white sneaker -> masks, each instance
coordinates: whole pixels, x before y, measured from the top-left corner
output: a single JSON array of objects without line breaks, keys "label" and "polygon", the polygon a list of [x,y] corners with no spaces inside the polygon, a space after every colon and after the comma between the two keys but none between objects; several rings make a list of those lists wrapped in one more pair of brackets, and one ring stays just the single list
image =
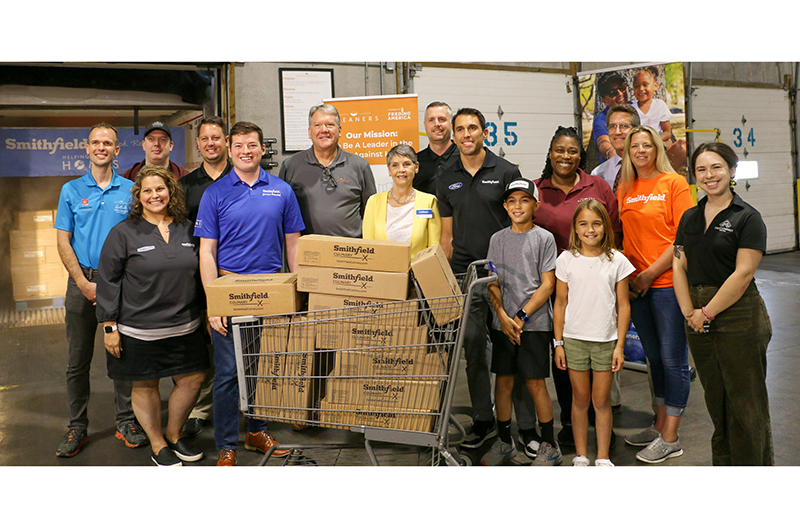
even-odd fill
[{"label": "white sneaker", "polygon": [[596,459],[595,464],[595,466],[600,467],[612,467],[616,466],[609,460],[611,459]]},{"label": "white sneaker", "polygon": [[590,463],[589,459],[586,456],[578,455],[573,458],[572,465],[575,466],[589,467]]}]

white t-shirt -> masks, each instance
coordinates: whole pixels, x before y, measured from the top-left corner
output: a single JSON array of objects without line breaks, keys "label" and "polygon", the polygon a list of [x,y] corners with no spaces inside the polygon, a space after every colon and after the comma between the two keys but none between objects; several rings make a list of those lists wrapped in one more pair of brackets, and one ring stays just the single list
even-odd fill
[{"label": "white t-shirt", "polygon": [[661,122],[670,121],[672,115],[666,103],[660,99],[653,98],[647,114],[643,113],[638,105],[638,101],[634,101],[632,104],[636,109],[640,117],[641,125],[650,126],[660,133],[664,132],[661,126]]},{"label": "white t-shirt", "polygon": [[609,342],[617,339],[616,284],[636,270],[622,253],[614,250],[610,262],[604,254],[598,257],[587,257],[580,255],[574,255],[569,251],[563,251],[556,260],[556,278],[568,284],[568,294],[563,337],[594,342]]}]

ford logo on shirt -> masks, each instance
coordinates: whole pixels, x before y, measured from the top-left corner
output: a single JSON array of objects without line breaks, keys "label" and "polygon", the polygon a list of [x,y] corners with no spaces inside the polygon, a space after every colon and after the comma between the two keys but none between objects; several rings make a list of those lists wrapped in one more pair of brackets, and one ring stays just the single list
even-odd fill
[{"label": "ford logo on shirt", "polygon": [[462,187],[463,185],[463,183],[459,182],[457,183],[451,184],[448,188],[451,190],[456,190]]}]

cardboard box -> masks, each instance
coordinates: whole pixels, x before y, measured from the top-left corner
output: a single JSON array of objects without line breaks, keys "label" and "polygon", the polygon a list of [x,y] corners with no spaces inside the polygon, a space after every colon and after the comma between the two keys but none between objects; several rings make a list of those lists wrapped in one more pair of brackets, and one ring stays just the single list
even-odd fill
[{"label": "cardboard box", "polygon": [[316,314],[315,317],[369,316],[375,318],[375,322],[396,326],[419,327],[419,318],[420,304],[415,300],[400,302],[388,301],[384,299],[311,293],[309,294],[308,311],[329,310],[339,309],[343,311],[327,314]]},{"label": "cardboard box", "polygon": [[430,409],[435,411],[439,409],[439,403],[442,385],[441,381],[424,381],[408,379],[362,379],[330,378],[327,385],[327,391],[325,399],[330,403],[345,405],[358,409],[367,410],[381,409],[387,410]]},{"label": "cardboard box", "polygon": [[66,292],[68,275],[63,265],[59,264],[40,264],[35,266],[17,267],[11,267],[12,283],[14,300],[22,300],[57,297],[63,297]]},{"label": "cardboard box", "polygon": [[407,299],[408,287],[408,273],[403,273],[306,266],[299,266],[297,289],[303,292],[342,295],[401,301]]},{"label": "cardboard box", "polygon": [[298,246],[298,265],[307,266],[394,272],[406,273],[410,265],[411,246],[410,241],[406,243],[320,235],[306,235],[299,238]]},{"label": "cardboard box", "polygon": [[444,325],[460,317],[463,304],[463,298],[453,296],[461,296],[462,292],[442,248],[438,243],[418,252],[411,264],[414,277],[417,281],[424,297],[428,299],[440,297],[452,297],[454,298],[434,301],[427,301],[437,324]]},{"label": "cardboard box", "polygon": [[10,246],[12,250],[16,249],[33,250],[46,246],[56,247],[57,243],[57,229],[30,229],[26,230],[9,230]]},{"label": "cardboard box", "polygon": [[425,411],[417,410],[398,411],[373,409],[369,410],[355,409],[351,406],[332,403],[323,399],[320,404],[319,422],[326,427],[347,429],[347,426],[362,426],[387,428],[408,431],[429,432],[433,431],[437,414],[436,411],[429,410]]},{"label": "cardboard box", "polygon": [[426,326],[410,327],[385,326],[374,324],[362,323],[346,320],[340,323],[332,322],[317,325],[316,346],[321,349],[332,350],[357,349],[383,349],[392,348],[403,350],[405,354],[422,353],[426,352],[428,340],[428,330]]},{"label": "cardboard box", "polygon": [[286,314],[295,312],[300,308],[302,299],[297,290],[297,274],[277,273],[276,274],[226,275],[215,279],[206,289],[208,316],[274,315],[279,314]]},{"label": "cardboard box", "polygon": [[33,266],[38,266],[44,264],[61,264],[61,260],[56,246],[43,246],[35,248],[11,249],[11,268],[21,268]]},{"label": "cardboard box", "polygon": [[37,211],[21,211],[15,213],[17,227],[21,230],[31,230],[53,228],[56,214],[54,210],[39,210]]},{"label": "cardboard box", "polygon": [[331,373],[331,377],[340,377],[351,376],[369,378],[396,376],[406,377],[423,376],[437,376],[442,380],[446,379],[446,358],[442,358],[438,353],[425,353],[407,354],[395,349],[383,350],[349,351],[336,351],[335,365]]}]

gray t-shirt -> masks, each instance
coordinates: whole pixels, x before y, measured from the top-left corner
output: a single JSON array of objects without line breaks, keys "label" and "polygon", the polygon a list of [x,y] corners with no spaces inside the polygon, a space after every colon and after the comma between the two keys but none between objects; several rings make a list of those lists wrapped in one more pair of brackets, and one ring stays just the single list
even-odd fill
[{"label": "gray t-shirt", "polygon": [[[541,284],[541,273],[555,270],[557,251],[555,240],[552,233],[536,225],[533,229],[524,233],[514,233],[510,227],[497,232],[491,237],[487,257],[494,265],[497,271],[499,285],[501,290],[504,310],[511,317],[529,301]],[[552,307],[549,299],[529,316],[529,321],[523,325],[523,331],[552,331]],[[497,315],[493,310],[493,326],[497,331],[501,329]]]},{"label": "gray t-shirt", "polygon": [[335,187],[324,179],[323,167],[314,156],[313,147],[296,154],[284,161],[278,176],[290,184],[297,198],[306,228],[301,234],[316,234],[360,238],[362,234],[363,211],[369,197],[377,192],[373,174],[369,164],[366,160],[339,147],[337,156],[328,167],[332,176],[336,181]]}]

